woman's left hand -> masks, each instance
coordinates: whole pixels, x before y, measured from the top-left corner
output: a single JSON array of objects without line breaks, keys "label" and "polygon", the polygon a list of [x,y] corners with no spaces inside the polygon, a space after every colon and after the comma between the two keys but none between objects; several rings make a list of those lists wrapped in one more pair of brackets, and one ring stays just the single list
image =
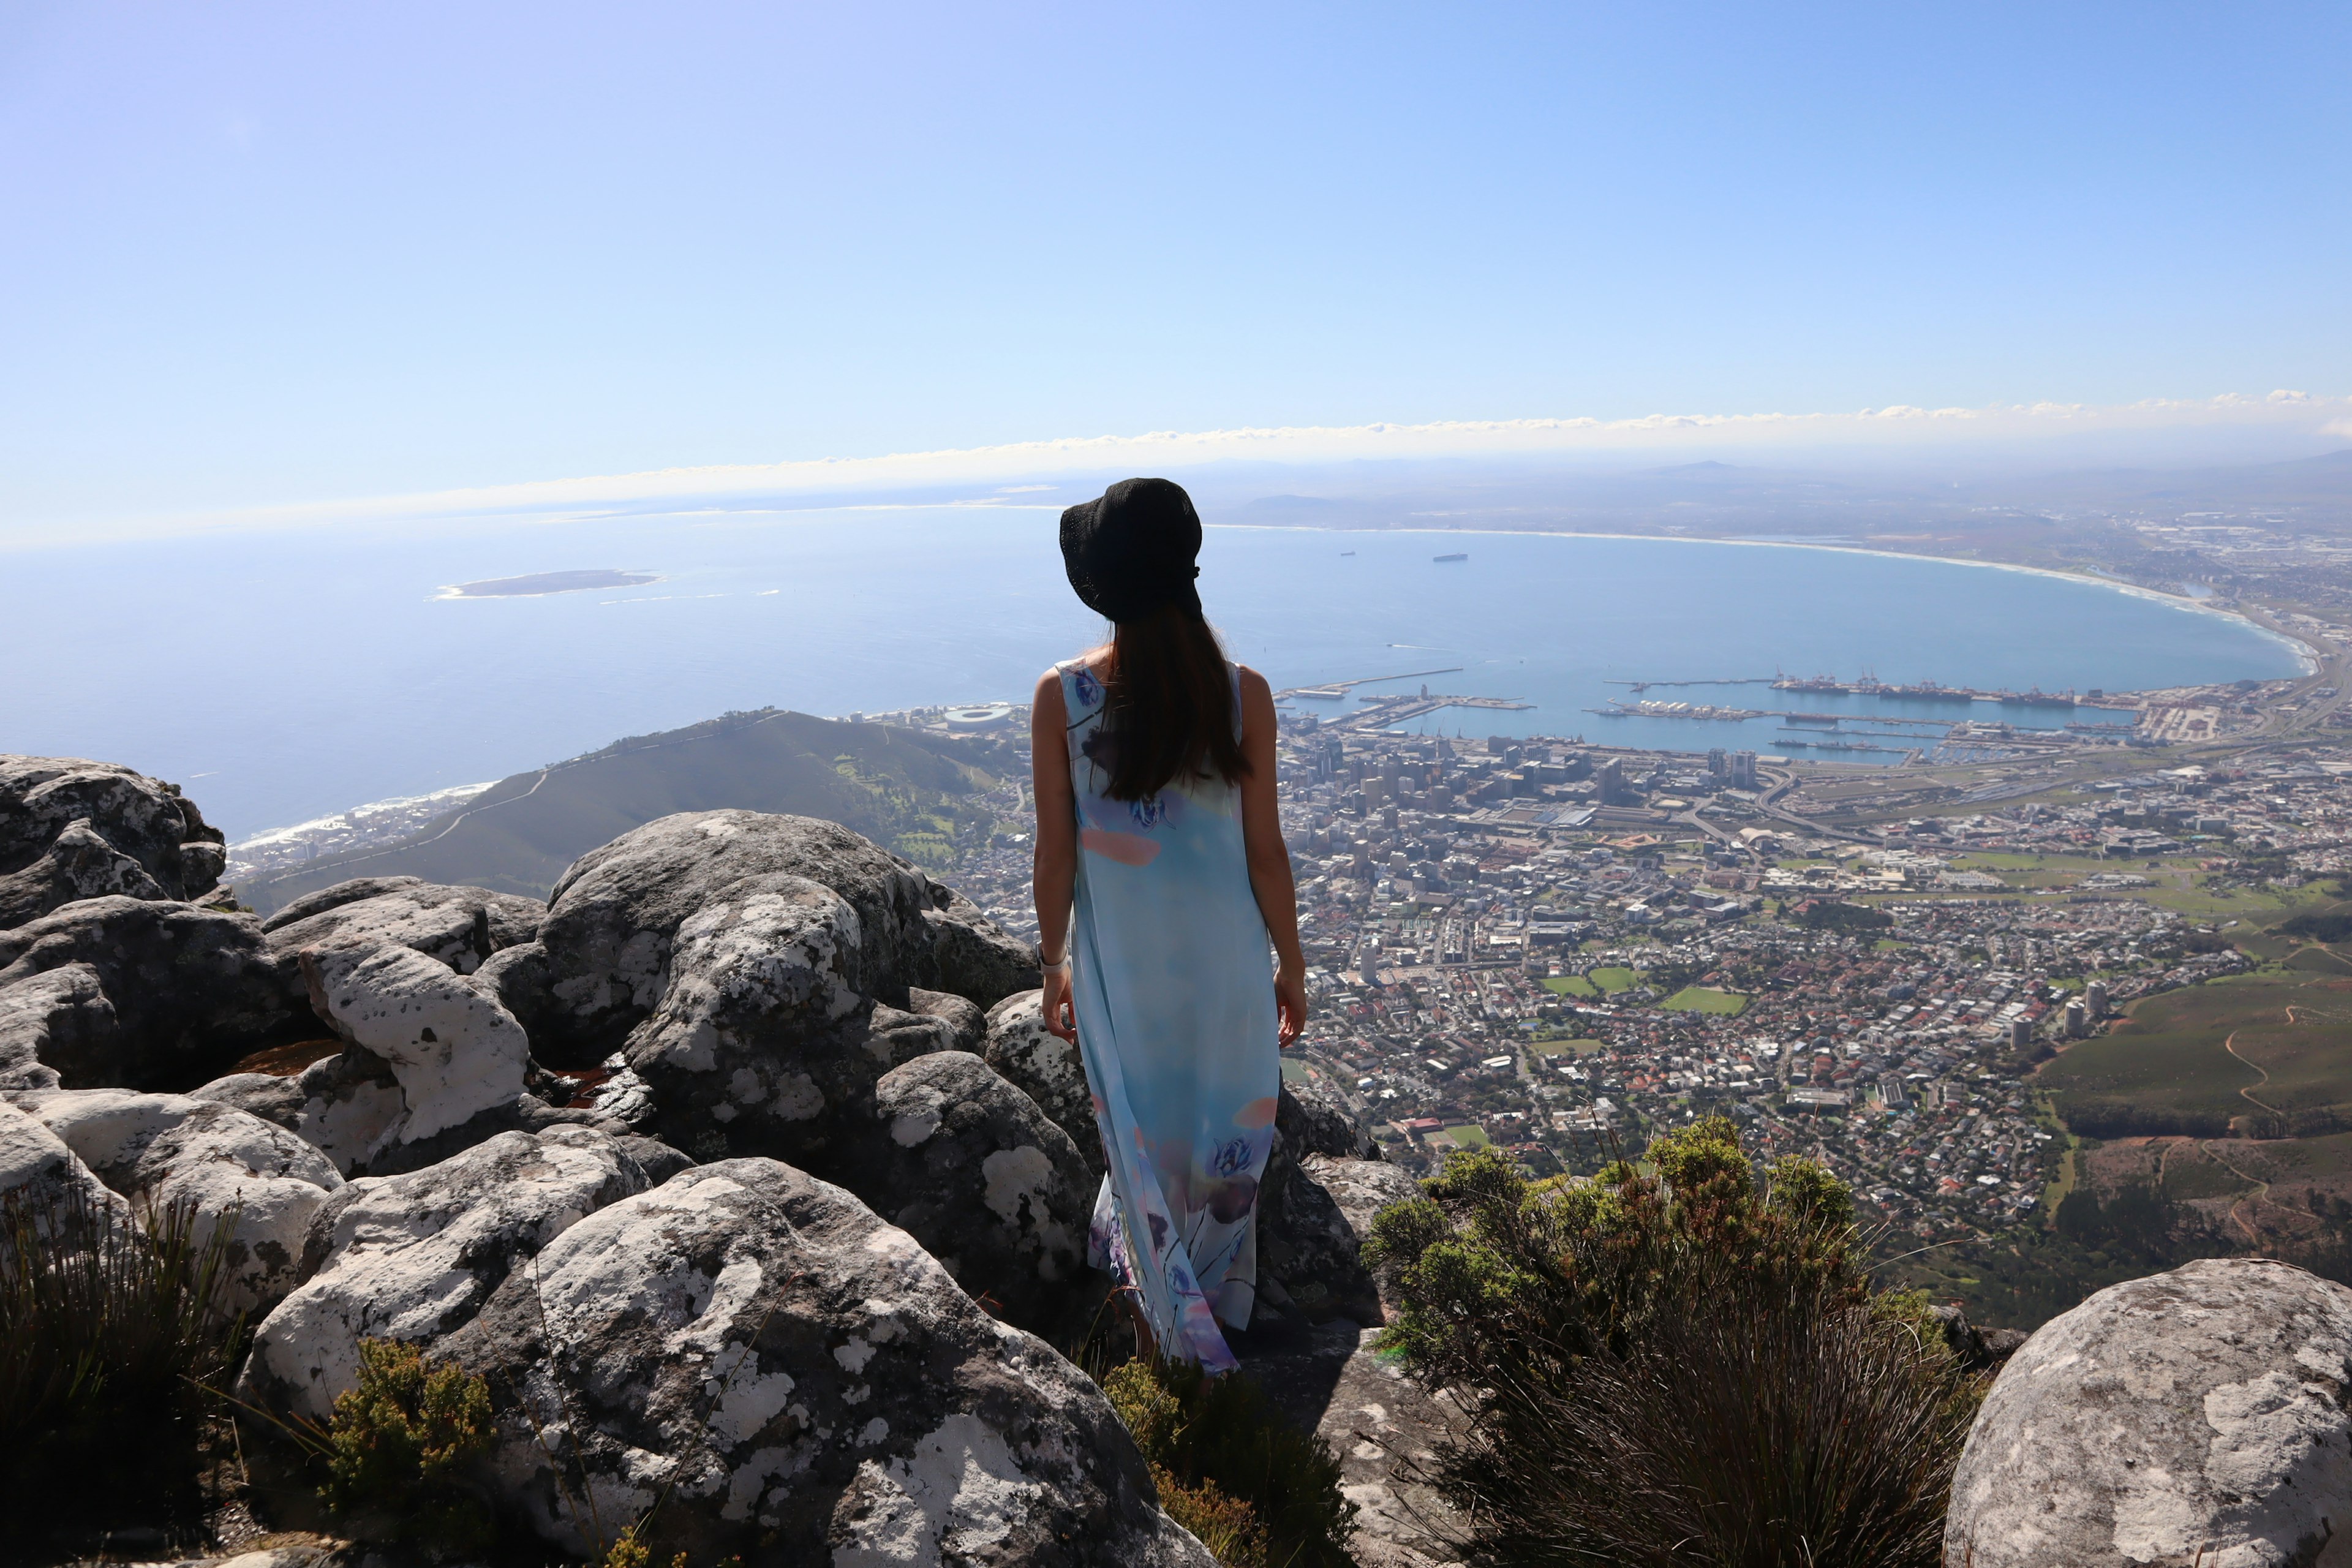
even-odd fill
[{"label": "woman's left hand", "polygon": [[1275,984],[1279,1017],[1278,1048],[1287,1048],[1297,1041],[1302,1034],[1309,1013],[1303,972],[1284,966],[1277,969]]}]

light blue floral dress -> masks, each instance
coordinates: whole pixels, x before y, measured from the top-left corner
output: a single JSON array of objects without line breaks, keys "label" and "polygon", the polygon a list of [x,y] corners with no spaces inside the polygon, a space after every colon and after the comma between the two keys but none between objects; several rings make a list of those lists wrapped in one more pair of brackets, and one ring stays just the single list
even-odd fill
[{"label": "light blue floral dress", "polygon": [[1171,785],[1148,802],[1107,799],[1109,737],[1103,730],[1104,688],[1080,660],[1056,666],[1061,677],[1080,846],[1071,946],[1075,1022],[1108,1168],[1090,1226],[1089,1259],[1132,1290],[1166,1355],[1221,1373],[1236,1365],[1218,1321],[1245,1328],[1255,1302],[1257,1190],[1270,1152],[1279,1091],[1278,1026],[1268,937],[1249,881],[1238,788],[1213,778]]}]

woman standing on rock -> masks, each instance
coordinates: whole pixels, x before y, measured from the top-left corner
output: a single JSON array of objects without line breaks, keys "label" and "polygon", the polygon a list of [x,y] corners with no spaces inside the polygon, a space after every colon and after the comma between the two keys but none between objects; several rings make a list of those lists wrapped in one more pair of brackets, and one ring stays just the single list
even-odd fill
[{"label": "woman standing on rock", "polygon": [[1194,589],[1202,527],[1186,492],[1167,479],[1134,479],[1062,515],[1059,537],[1069,581],[1082,601],[1114,623],[1109,642],[1046,671],[1034,692],[1033,759],[1037,816],[1034,889],[1045,968],[1045,1022],[1081,1049],[1108,1168],[1090,1226],[1089,1260],[1110,1270],[1166,1356],[1222,1373],[1236,1364],[1220,1324],[1245,1330],[1255,1297],[1255,1205],[1272,1141],[1280,1084],[1278,1049],[1297,1039],[1307,1015],[1292,875],[1278,824],[1274,700],[1262,675],[1227,661]]}]

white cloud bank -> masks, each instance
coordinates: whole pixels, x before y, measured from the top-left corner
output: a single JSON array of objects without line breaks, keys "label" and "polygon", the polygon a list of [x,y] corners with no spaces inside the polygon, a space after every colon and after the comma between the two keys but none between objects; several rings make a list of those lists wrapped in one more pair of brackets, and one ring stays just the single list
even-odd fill
[{"label": "white cloud bank", "polygon": [[2280,389],[2270,394],[2103,405],[2045,403],[1968,408],[1898,405],[1846,413],[1654,416],[1612,421],[1586,417],[1254,428],[1060,438],[963,449],[656,470],[125,521],[107,533],[157,533],[222,528],[282,528],[357,521],[477,516],[557,516],[726,505],[932,499],[965,488],[963,501],[1001,505],[1056,487],[1033,482],[1059,476],[1153,472],[1184,475],[1225,463],[1288,465],[1444,458],[1684,458],[1712,455],[1792,459],[1808,451],[1904,458],[1938,453],[2032,451],[2046,463],[2112,459],[2116,440],[2131,442],[2137,461],[2156,465],[2175,446],[2182,461],[2214,462],[2233,444],[2257,445],[2239,460],[2256,460],[2321,449],[2333,438],[2352,438],[2352,398]]}]

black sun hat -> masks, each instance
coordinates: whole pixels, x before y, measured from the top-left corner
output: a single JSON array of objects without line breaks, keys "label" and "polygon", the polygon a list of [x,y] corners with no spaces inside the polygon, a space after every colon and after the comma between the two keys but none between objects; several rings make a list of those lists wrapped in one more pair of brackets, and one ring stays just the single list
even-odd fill
[{"label": "black sun hat", "polygon": [[1184,489],[1164,479],[1135,478],[1114,484],[1099,498],[1065,510],[1060,519],[1060,545],[1070,584],[1083,603],[1113,622],[1133,622],[1174,604],[1200,615],[1197,557],[1203,535],[1197,513]]}]

